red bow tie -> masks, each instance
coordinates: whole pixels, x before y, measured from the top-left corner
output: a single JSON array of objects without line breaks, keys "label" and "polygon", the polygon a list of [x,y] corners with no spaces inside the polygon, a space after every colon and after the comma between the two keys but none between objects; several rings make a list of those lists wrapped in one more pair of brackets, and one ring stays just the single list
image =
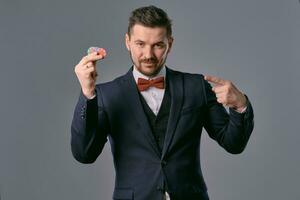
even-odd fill
[{"label": "red bow tie", "polygon": [[148,89],[150,87],[155,87],[160,89],[164,89],[164,77],[160,77],[155,79],[149,80],[141,78],[138,78],[138,82],[137,84],[139,91],[144,91]]}]

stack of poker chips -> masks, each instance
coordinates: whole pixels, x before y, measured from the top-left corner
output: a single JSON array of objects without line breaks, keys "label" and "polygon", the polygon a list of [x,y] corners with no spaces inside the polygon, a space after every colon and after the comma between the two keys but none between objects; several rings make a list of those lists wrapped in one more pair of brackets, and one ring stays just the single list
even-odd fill
[{"label": "stack of poker chips", "polygon": [[103,56],[104,58],[106,55],[107,54],[105,49],[104,48],[96,47],[91,47],[87,50],[87,54],[93,53],[94,52],[98,52],[98,54]]}]

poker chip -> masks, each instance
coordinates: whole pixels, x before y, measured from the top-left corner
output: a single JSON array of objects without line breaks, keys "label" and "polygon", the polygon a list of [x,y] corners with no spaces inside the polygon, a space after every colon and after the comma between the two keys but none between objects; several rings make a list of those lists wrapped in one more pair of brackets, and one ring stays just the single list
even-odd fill
[{"label": "poker chip", "polygon": [[107,54],[105,49],[104,48],[96,47],[91,47],[87,50],[87,54],[94,53],[92,52],[97,52],[104,57],[107,55],[105,54]]}]

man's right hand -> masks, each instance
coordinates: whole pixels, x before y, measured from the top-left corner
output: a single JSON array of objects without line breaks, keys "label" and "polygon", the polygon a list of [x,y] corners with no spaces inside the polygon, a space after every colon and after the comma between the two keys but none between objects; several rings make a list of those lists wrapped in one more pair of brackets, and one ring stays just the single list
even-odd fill
[{"label": "man's right hand", "polygon": [[104,49],[103,51],[93,52],[83,57],[79,63],[75,66],[75,72],[81,86],[83,94],[88,98],[91,98],[95,93],[95,86],[97,74],[96,67],[96,62],[99,60],[103,59],[106,55],[106,53]]}]

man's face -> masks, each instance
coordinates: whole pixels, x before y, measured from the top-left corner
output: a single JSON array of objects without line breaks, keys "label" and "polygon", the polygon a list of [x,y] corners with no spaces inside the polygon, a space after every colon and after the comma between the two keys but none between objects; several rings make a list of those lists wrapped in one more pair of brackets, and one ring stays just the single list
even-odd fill
[{"label": "man's face", "polygon": [[126,46],[130,53],[131,58],[133,63],[139,71],[145,75],[149,76],[153,76],[157,74],[163,66],[167,58],[168,53],[169,53],[172,46],[173,38],[168,38],[166,32],[166,27],[156,27],[152,28],[143,26],[139,24],[135,24],[132,28],[130,34],[130,38],[127,33],[125,37],[126,42]]}]

